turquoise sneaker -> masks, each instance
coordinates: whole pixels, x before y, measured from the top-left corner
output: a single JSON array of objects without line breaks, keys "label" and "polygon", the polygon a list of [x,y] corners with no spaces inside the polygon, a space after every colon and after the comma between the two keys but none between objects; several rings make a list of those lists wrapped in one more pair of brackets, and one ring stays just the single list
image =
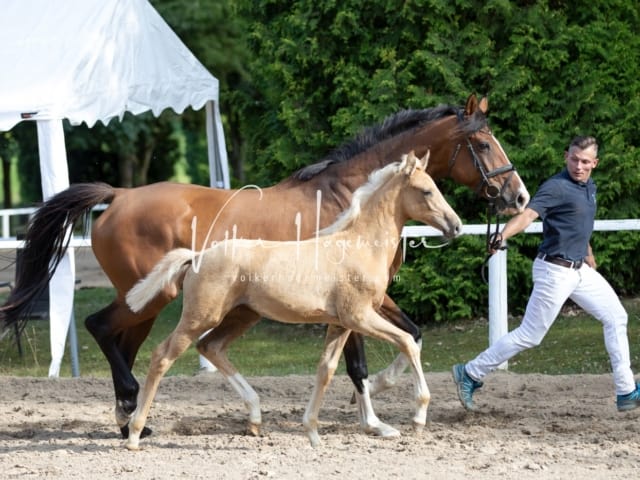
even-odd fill
[{"label": "turquoise sneaker", "polygon": [[636,384],[636,389],[630,393],[625,395],[617,395],[616,403],[618,411],[628,411],[640,407],[640,384]]},{"label": "turquoise sneaker", "polygon": [[[473,394],[475,390],[482,387],[484,383],[472,379],[466,372],[464,364],[457,364],[453,366],[452,372],[454,381],[456,383],[457,387],[458,396],[462,404],[465,409],[471,411],[475,410],[475,407],[473,403]],[[638,397],[640,400],[640,393]]]}]

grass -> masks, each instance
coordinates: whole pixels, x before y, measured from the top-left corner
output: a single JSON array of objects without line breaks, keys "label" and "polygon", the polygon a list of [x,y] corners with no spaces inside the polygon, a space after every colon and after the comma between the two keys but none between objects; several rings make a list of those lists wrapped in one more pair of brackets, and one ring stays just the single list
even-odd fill
[{"label": "grass", "polygon": [[[301,374],[314,374],[323,344],[325,327],[316,325],[285,325],[264,319],[230,347],[230,358],[243,374],[249,376]],[[602,328],[596,320],[582,313],[569,312],[559,317],[542,344],[515,357],[509,363],[509,369],[513,372],[559,374],[586,373],[598,374],[610,372],[609,361],[603,342]],[[422,360],[426,371],[448,371],[452,364],[470,359],[486,347],[488,340],[487,321],[470,320],[424,328]],[[0,343],[0,375],[21,376],[47,376],[49,363],[49,322],[35,320],[29,322],[22,337],[24,354],[22,359],[18,354],[12,335],[7,335]],[[113,290],[106,288],[87,288],[76,291],[75,311],[78,339],[80,372],[81,376],[110,377],[110,372],[105,358],[84,326],[84,317],[107,305],[113,298]],[[181,302],[177,301],[167,307],[157,319],[148,339],[144,343],[138,355],[134,372],[139,378],[145,375],[152,349],[171,332],[179,316]],[[632,357],[632,368],[640,374],[640,300],[624,300],[629,316],[629,335]],[[375,372],[385,367],[396,355],[395,349],[383,342],[367,339],[367,356],[370,372]],[[168,375],[184,374],[190,375],[196,372],[198,367],[197,351],[191,347],[173,366]],[[61,376],[72,376],[68,351],[61,369]],[[512,319],[508,329],[516,328],[520,319]],[[341,362],[340,373],[344,373],[344,362]]]}]

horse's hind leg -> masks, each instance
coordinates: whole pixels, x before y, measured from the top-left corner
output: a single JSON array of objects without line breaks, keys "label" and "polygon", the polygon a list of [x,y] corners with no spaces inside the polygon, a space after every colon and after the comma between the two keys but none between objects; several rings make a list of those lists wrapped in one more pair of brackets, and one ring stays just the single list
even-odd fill
[{"label": "horse's hind leg", "polygon": [[[86,318],[85,326],[95,339],[110,365],[116,398],[116,405],[115,410],[116,420],[124,439],[128,434],[127,424],[131,415],[136,408],[139,385],[131,371],[134,360],[140,345],[146,337],[153,322],[153,318],[141,323],[139,318],[134,318],[132,312],[125,306],[116,299],[112,304]],[[135,329],[123,330],[127,323],[137,325]],[[147,429],[141,434],[145,436],[152,432]]]},{"label": "horse's hind leg", "polygon": [[[148,336],[156,317],[154,316],[145,321],[126,330],[121,334],[118,342],[118,346],[128,366],[130,372],[132,371],[137,354],[142,343]],[[123,438],[127,438],[129,431],[128,420],[137,406],[137,394],[136,397],[126,399],[128,406],[128,415],[124,418],[126,424],[121,424],[121,433]],[[141,438],[145,438],[152,433],[151,429],[145,427],[141,434]]]},{"label": "horse's hind leg", "polygon": [[229,382],[242,399],[249,413],[249,420],[247,430],[251,435],[259,435],[261,424],[261,413],[259,396],[238,371],[228,358],[227,351],[231,342],[243,334],[260,320],[260,315],[245,307],[238,307],[227,314],[219,325],[200,340],[197,345],[198,351],[210,361]]},{"label": "horse's hind leg", "polygon": [[149,371],[142,392],[139,404],[130,421],[130,429],[126,447],[131,450],[139,450],[139,442],[153,399],[156,393],[161,379],[173,364],[178,357],[189,347],[194,339],[197,338],[197,333],[192,330],[183,330],[180,325],[153,351]]},{"label": "horse's hind leg", "polygon": [[316,377],[316,382],[308,405],[303,418],[303,424],[312,446],[315,447],[321,442],[318,433],[318,422],[319,410],[325,393],[337,368],[340,356],[350,332],[339,326],[331,325],[328,328],[325,340],[325,346],[318,367]]}]

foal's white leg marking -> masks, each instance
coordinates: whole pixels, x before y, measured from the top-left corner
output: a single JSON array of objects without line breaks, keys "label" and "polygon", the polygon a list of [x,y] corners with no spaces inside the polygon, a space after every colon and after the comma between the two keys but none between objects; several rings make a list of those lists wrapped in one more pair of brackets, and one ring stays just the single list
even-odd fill
[{"label": "foal's white leg marking", "polygon": [[[394,360],[386,369],[370,377],[371,386],[370,389],[370,395],[373,396],[387,389],[396,385],[398,378],[406,369],[410,365],[410,361],[405,355],[401,353]],[[418,346],[421,351],[422,345],[422,338],[418,342]]]},{"label": "foal's white leg marking", "polygon": [[411,356],[411,362],[414,375],[414,379],[416,404],[416,412],[413,419],[414,426],[418,432],[426,425],[427,411],[430,400],[430,392],[427,385],[422,368],[420,352],[420,346],[412,339],[411,343],[409,347]]},{"label": "foal's white leg marking", "polygon": [[361,426],[366,433],[386,438],[396,437],[400,436],[400,432],[394,428],[380,421],[376,415],[373,409],[370,396],[369,380],[364,378],[363,382],[364,386],[363,393],[355,392],[356,401],[358,406],[358,412]]},{"label": "foal's white leg marking", "polygon": [[248,383],[240,373],[235,374],[227,377],[229,382],[243,400],[249,412],[249,429],[250,433],[257,436],[261,425],[261,419],[260,400],[257,393]]}]

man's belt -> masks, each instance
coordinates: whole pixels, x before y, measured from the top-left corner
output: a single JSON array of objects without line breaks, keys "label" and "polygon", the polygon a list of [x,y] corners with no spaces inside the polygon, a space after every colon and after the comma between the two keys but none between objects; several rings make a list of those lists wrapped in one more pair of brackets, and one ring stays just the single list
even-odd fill
[{"label": "man's belt", "polygon": [[545,253],[541,252],[537,254],[537,258],[547,262],[567,268],[577,269],[576,270],[581,268],[584,262],[583,260],[576,261],[572,261],[559,257],[550,256]]}]

